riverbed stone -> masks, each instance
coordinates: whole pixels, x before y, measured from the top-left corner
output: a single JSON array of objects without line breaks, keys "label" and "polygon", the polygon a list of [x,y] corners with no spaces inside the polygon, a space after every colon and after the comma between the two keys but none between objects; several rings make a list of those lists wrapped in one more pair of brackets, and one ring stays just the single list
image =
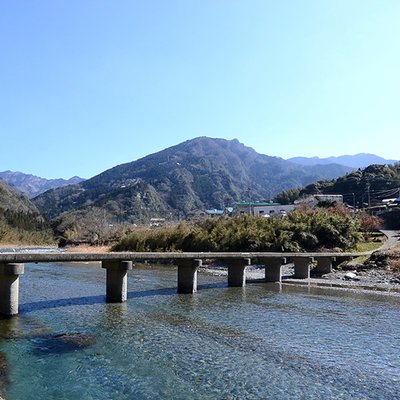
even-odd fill
[{"label": "riverbed stone", "polygon": [[61,333],[63,334],[51,335],[45,336],[33,339],[36,346],[33,352],[38,355],[49,354],[66,353],[81,350],[90,346],[96,343],[96,338],[92,335],[81,333]]},{"label": "riverbed stone", "polygon": [[9,373],[10,373],[9,369],[9,365],[6,354],[5,353],[1,351],[0,354],[0,399],[4,398],[10,384],[10,378]]},{"label": "riverbed stone", "polygon": [[360,280],[360,279],[357,275],[356,273],[352,272],[347,272],[344,276],[345,279],[348,280]]}]

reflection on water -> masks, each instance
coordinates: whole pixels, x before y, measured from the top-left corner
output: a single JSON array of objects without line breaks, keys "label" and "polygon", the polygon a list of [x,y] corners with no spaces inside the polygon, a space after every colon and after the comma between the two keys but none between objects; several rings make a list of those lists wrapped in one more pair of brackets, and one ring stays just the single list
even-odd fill
[{"label": "reflection on water", "polygon": [[282,284],[252,283],[243,288],[227,288],[226,277],[199,276],[199,292],[194,295],[177,295],[176,290],[176,270],[167,267],[137,268],[129,273],[128,302],[124,304],[105,304],[105,272],[96,264],[26,264],[25,274],[21,279],[20,316],[0,322],[0,393],[8,399],[319,399],[397,399],[400,371],[400,298],[381,295],[340,291],[307,286],[301,287]]}]

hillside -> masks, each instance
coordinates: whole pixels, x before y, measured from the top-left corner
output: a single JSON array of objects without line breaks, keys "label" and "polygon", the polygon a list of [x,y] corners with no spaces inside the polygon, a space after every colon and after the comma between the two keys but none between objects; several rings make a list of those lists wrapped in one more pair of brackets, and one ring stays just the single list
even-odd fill
[{"label": "hillside", "polygon": [[355,170],[345,175],[333,180],[322,180],[311,184],[298,191],[294,191],[283,192],[276,196],[276,200],[281,200],[287,198],[292,194],[291,200],[310,194],[315,194],[319,193],[326,194],[342,194],[345,202],[352,206],[354,205],[360,208],[367,205],[377,203],[384,199],[400,197],[400,162],[392,165],[371,165],[366,168]]},{"label": "hillside", "polygon": [[300,166],[279,158],[262,155],[235,140],[213,139],[205,137],[200,137],[177,145],[135,161],[117,166],[79,184],[51,190],[35,198],[34,202],[41,211],[51,219],[67,211],[88,210],[92,208],[102,208],[117,221],[137,222],[150,217],[158,217],[177,218],[197,209],[212,208],[221,208],[235,201],[269,199],[282,190],[298,186],[303,186],[320,179],[337,177],[349,171],[349,168],[337,165],[307,166]]},{"label": "hillside", "polygon": [[52,234],[49,225],[41,215],[35,205],[23,194],[14,188],[10,187],[7,183],[0,179],[0,243],[24,243],[28,244],[32,243],[44,243],[52,241]]},{"label": "hillside", "polygon": [[27,214],[39,214],[39,211],[33,203],[22,193],[9,185],[4,181],[0,178],[0,209],[5,210],[16,212],[21,212]]},{"label": "hillside", "polygon": [[24,193],[30,198],[32,198],[46,191],[51,189],[79,183],[85,180],[76,176],[67,180],[63,179],[47,179],[43,178],[33,175],[29,174],[25,174],[21,172],[4,171],[0,173],[0,179],[2,179],[10,185],[14,187],[20,191]]}]

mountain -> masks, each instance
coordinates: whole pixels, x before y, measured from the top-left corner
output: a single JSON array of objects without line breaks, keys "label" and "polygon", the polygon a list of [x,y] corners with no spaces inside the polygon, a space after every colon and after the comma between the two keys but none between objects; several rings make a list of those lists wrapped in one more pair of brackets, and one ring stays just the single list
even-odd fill
[{"label": "mountain", "polygon": [[0,179],[2,179],[12,186],[24,193],[30,198],[32,198],[46,191],[54,188],[61,187],[82,182],[85,180],[76,176],[67,180],[63,179],[47,179],[32,175],[19,172],[5,171],[0,173]]},{"label": "mountain", "polygon": [[147,156],[141,159],[114,167],[86,181],[73,185],[51,190],[36,197],[33,201],[42,213],[52,218],[66,212],[88,211],[94,208],[103,210],[117,221],[127,221],[134,222],[153,217],[178,218],[198,209],[221,208],[236,201],[269,199],[283,190],[299,186],[304,186],[319,179],[331,179],[350,171],[349,168],[338,165],[301,166],[283,159],[260,154],[235,140],[213,139],[206,137],[199,137]]},{"label": "mountain", "polygon": [[306,158],[308,157],[294,157],[287,160],[304,166],[314,166],[320,164],[324,164],[324,165],[333,163],[343,165],[354,169],[361,168],[365,168],[370,165],[375,164],[393,164],[399,161],[397,160],[391,160],[385,159],[376,155],[367,153],[361,153],[354,155],[346,155],[335,157],[322,158],[316,157]]},{"label": "mountain", "polygon": [[40,244],[52,242],[53,238],[52,232],[48,223],[39,212],[35,205],[23,194],[0,179],[0,243],[9,243]]},{"label": "mountain", "polygon": [[4,181],[0,178],[0,209],[9,211],[20,212],[26,214],[39,214],[39,211],[33,203],[22,193],[9,185]]}]

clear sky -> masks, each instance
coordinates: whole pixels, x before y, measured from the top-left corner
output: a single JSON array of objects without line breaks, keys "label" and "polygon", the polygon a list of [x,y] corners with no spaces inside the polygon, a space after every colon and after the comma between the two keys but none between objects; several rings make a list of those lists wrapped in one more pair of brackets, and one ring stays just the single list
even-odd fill
[{"label": "clear sky", "polygon": [[400,103],[400,0],[142,0],[20,0],[0,2],[0,170],[22,171],[48,178],[79,176],[88,178],[116,165],[134,160],[197,136],[236,138],[260,153],[287,158],[294,156],[332,156],[370,152],[386,158],[399,159]]}]

